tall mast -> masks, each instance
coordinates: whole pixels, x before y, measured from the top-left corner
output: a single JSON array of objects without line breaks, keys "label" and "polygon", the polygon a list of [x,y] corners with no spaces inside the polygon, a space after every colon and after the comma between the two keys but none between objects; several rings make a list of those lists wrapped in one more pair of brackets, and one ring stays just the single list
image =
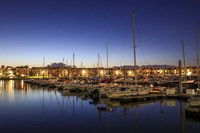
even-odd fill
[{"label": "tall mast", "polygon": [[63,77],[64,79],[65,76],[64,70],[65,64],[64,63],[65,59],[63,57],[62,64],[61,74]]},{"label": "tall mast", "polygon": [[43,72],[42,70],[43,80],[44,78],[44,72],[45,60],[45,55],[43,58]]},{"label": "tall mast", "polygon": [[108,43],[106,41],[106,50],[107,62],[107,66],[106,70],[107,68],[106,72],[107,76],[109,73],[108,69],[109,71],[108,64]]},{"label": "tall mast", "polygon": [[108,68],[108,43],[106,41],[106,49],[107,61],[107,70]]},{"label": "tall mast", "polygon": [[134,52],[133,50],[134,54],[134,61],[135,75],[135,83],[137,86],[137,76],[136,63],[136,38],[135,25],[135,15],[133,11],[133,48]]},{"label": "tall mast", "polygon": [[68,66],[68,60],[66,60],[66,66]]},{"label": "tall mast", "polygon": [[62,61],[63,65],[64,65],[65,58],[64,60],[64,57]]},{"label": "tall mast", "polygon": [[43,58],[43,69],[45,65],[45,55]]},{"label": "tall mast", "polygon": [[[182,39],[182,46],[183,58],[184,72],[184,77],[185,75],[184,81],[186,81],[187,81],[186,71],[186,67],[185,54],[184,45],[184,41]],[[187,87],[187,83],[185,82],[185,83]]]},{"label": "tall mast", "polygon": [[99,52],[98,54],[98,59],[97,66],[99,70],[99,59],[100,61]]},{"label": "tall mast", "polygon": [[73,68],[75,64],[75,53],[73,53]]},{"label": "tall mast", "polygon": [[98,63],[97,61],[98,74],[99,78],[98,79],[98,85],[100,82],[100,68],[99,70],[100,59],[99,52],[98,54]]},{"label": "tall mast", "polygon": [[198,90],[199,88],[199,54],[198,50],[199,52],[198,47],[198,25],[196,23],[196,41],[197,55],[197,68],[198,82]]}]

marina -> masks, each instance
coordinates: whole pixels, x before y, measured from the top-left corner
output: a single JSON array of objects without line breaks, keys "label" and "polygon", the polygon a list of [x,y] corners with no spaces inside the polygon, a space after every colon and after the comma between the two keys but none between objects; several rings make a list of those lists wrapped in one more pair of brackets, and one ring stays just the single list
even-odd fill
[{"label": "marina", "polygon": [[[59,132],[77,132],[82,133],[91,132],[103,133],[101,132],[109,133],[120,132],[124,130],[128,133],[131,132],[172,132],[181,133],[190,132],[197,133],[200,128],[200,122],[198,122],[198,118],[192,118],[186,115],[185,107],[187,103],[188,96],[184,95],[175,95],[166,97],[166,95],[162,95],[154,94],[146,96],[147,100],[138,100],[134,102],[122,102],[118,100],[100,99],[96,101],[79,93],[72,93],[69,95],[64,96],[61,91],[44,86],[40,86],[26,83],[22,80],[0,80],[0,103],[1,131],[6,132],[48,132],[52,133]],[[144,98],[144,96],[136,96],[139,98],[136,99]],[[131,97],[132,101],[136,97]],[[11,124],[13,128],[9,128]]]},{"label": "marina", "polygon": [[197,0],[192,1],[188,0],[167,0],[163,1],[157,0],[152,1],[146,0],[141,1],[139,0],[130,1],[120,0],[40,0],[1,0],[0,5],[0,44],[1,48],[0,55],[0,132],[3,133],[199,133],[200,129],[200,75],[199,52],[199,22],[200,2]]}]

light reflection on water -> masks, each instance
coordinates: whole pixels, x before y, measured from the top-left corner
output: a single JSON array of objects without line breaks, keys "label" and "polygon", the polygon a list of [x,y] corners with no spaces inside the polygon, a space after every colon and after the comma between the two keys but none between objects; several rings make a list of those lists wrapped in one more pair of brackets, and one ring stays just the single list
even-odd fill
[{"label": "light reflection on water", "polygon": [[173,100],[160,100],[156,102],[127,104],[122,105],[116,101],[112,101],[102,100],[95,102],[90,99],[86,99],[82,96],[62,96],[60,92],[50,89],[47,87],[39,87],[37,86],[24,84],[23,81],[6,80],[4,81],[0,80],[0,131],[3,132],[54,132],[85,133],[93,132],[98,133],[119,133],[123,132],[130,133],[161,132],[190,133],[188,132],[197,133],[200,129],[200,122],[196,121],[195,122],[185,117],[184,102]]}]

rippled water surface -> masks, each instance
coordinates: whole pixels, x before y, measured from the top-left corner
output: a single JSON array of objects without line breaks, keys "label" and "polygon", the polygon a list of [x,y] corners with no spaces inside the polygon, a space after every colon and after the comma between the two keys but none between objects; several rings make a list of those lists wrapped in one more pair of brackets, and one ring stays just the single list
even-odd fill
[{"label": "rippled water surface", "polygon": [[40,87],[33,85],[26,84],[21,80],[0,80],[0,132],[5,133],[27,133],[32,132],[36,133],[40,132],[57,133],[61,132],[70,133],[123,133],[121,132],[130,133],[153,133],[151,132],[160,133],[200,133],[200,119],[187,118],[185,115],[185,101],[167,100],[169,101],[163,100],[145,103],[126,104],[122,105],[117,101],[113,101],[101,100],[95,103],[93,100],[84,98],[84,96],[62,96],[61,93],[53,89],[49,89],[48,87]]}]

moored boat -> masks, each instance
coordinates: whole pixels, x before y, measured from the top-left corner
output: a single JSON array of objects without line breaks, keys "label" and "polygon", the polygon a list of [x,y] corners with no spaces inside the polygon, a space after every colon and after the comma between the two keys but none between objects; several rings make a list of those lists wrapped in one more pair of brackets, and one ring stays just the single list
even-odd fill
[{"label": "moored boat", "polygon": [[194,116],[200,116],[200,96],[193,96],[193,97],[189,99],[187,105],[185,107],[186,115],[190,115],[189,116],[191,115]]}]

